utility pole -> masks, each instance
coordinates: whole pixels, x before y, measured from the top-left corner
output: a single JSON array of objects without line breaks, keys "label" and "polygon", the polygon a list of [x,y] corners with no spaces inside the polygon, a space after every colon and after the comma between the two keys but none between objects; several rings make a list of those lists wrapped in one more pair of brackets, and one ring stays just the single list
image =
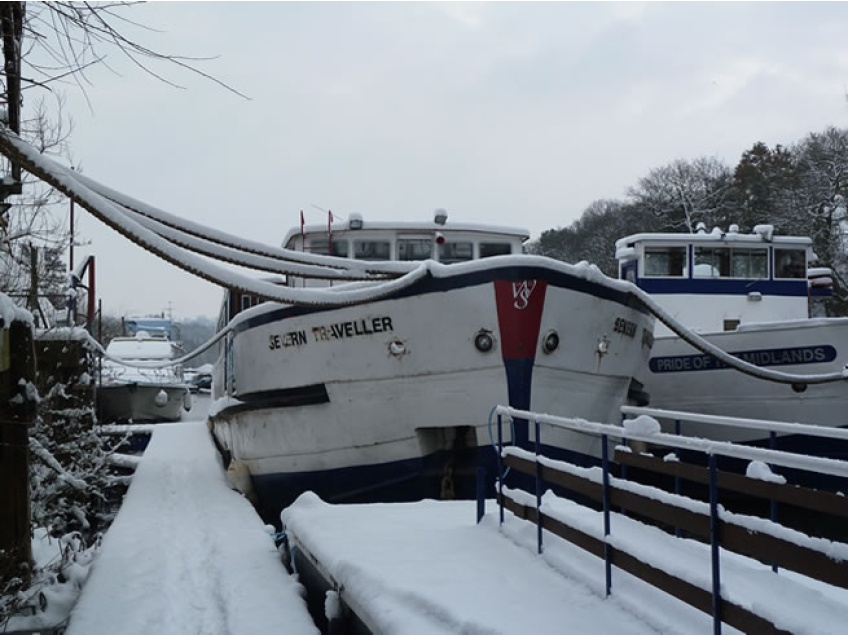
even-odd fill
[{"label": "utility pole", "polygon": [[[5,2],[0,4],[0,37],[2,43],[6,89],[5,94],[8,126],[15,134],[20,134],[21,84],[21,57],[23,26],[23,19],[25,11],[25,2]],[[11,195],[18,195],[22,193],[21,174],[21,166],[12,161],[10,175],[4,175],[3,180],[0,184],[0,200],[4,200]]]}]

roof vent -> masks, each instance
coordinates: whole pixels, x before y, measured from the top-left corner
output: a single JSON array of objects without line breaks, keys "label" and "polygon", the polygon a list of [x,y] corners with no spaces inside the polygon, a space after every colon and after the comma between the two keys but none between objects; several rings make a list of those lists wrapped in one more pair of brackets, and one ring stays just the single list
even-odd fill
[{"label": "roof vent", "polygon": [[705,234],[706,232],[706,226],[704,222],[699,222],[696,227],[696,233],[701,234]]},{"label": "roof vent", "polygon": [[360,213],[351,213],[349,216],[349,229],[353,230],[357,230],[362,229],[363,225],[363,219]]},{"label": "roof vent", "polygon": [[736,224],[731,224],[729,227],[728,233],[731,234],[738,234],[739,230],[739,226]]},{"label": "roof vent", "polygon": [[435,210],[434,221],[435,223],[441,225],[445,225],[447,218],[447,212],[444,208],[440,208]]}]

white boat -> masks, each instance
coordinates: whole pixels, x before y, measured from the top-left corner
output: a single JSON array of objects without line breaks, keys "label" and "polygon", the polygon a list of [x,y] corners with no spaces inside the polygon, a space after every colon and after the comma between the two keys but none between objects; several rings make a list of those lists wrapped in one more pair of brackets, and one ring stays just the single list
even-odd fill
[{"label": "white boat", "polygon": [[[678,321],[719,348],[757,366],[800,375],[840,373],[848,360],[848,318],[814,317],[817,299],[833,293],[829,269],[811,267],[815,260],[811,238],[775,235],[773,226],[763,225],[750,234],[740,233],[735,225],[726,232],[701,228],[695,233],[642,233],[619,239],[615,245],[620,277],[636,284]],[[739,372],[707,353],[698,351],[658,320],[646,383],[651,407],[710,414],[841,427],[848,424],[848,387],[844,381],[817,384],[772,382]],[[739,442],[767,443],[763,431],[685,424],[685,434]],[[827,448],[815,448],[815,439],[795,436],[780,438],[778,448],[833,456],[846,455],[845,446],[826,440]]]},{"label": "white boat", "polygon": [[[447,222],[443,212],[432,223],[372,223],[354,215],[347,222],[292,230],[282,243],[285,248],[357,259],[419,261],[427,275],[368,302],[338,306],[311,306],[263,302],[248,294],[226,294],[219,329],[230,329],[215,370],[210,425],[236,483],[253,492],[266,519],[279,520],[279,510],[307,489],[330,501],[371,501],[474,496],[474,468],[486,465],[491,482],[495,463],[490,412],[498,404],[619,423],[621,404],[646,402],[641,386],[650,350],[654,321],[630,284],[608,278],[590,264],[573,265],[523,253],[526,230]],[[595,461],[602,455],[598,439],[546,428],[540,437],[549,453]],[[514,432],[515,443],[529,445],[535,437],[531,427],[519,422]],[[381,284],[368,281],[330,286],[338,294]],[[287,284],[306,293],[315,282],[289,276]]]},{"label": "white boat", "polygon": [[135,336],[113,338],[106,349],[106,356],[103,360],[96,395],[98,418],[101,422],[163,422],[180,420],[183,412],[191,409],[191,399],[188,386],[183,380],[181,366],[169,364],[182,353],[179,345],[162,335],[152,335],[144,331],[138,331]]}]

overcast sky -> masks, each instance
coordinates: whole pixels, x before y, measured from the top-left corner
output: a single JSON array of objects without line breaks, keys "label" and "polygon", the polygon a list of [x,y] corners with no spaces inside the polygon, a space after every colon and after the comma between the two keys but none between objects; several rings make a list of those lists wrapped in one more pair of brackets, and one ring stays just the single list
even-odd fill
[{"label": "overcast sky", "polygon": [[[277,245],[303,209],[308,222],[323,223],[328,208],[341,217],[357,211],[367,219],[426,220],[438,206],[446,208],[452,220],[524,225],[535,239],[546,229],[570,225],[595,199],[626,199],[626,191],[651,170],[680,159],[715,156],[732,166],[756,142],[791,144],[828,126],[848,127],[848,39],[848,4],[842,2],[508,3],[279,3],[169,2],[135,6],[125,14],[158,32],[128,31],[132,38],[163,53],[216,57],[197,65],[250,98],[244,99],[211,82],[161,64],[152,68],[186,89],[167,86],[111,52],[107,68],[91,69],[86,94],[68,85],[66,113],[73,117],[72,160],[89,176],[165,210],[231,233]],[[76,253],[96,253],[98,293],[106,313],[125,315],[172,310],[175,317],[216,316],[221,290],[158,260],[83,212],[78,215],[78,237],[91,242]]]}]

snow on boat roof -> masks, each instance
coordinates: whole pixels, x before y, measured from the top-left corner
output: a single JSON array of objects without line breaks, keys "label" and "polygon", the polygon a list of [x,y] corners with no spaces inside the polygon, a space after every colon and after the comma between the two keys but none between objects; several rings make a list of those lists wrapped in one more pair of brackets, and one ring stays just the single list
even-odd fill
[{"label": "snow on boat roof", "polygon": [[[330,227],[331,233],[344,232],[364,232],[376,230],[386,232],[471,232],[495,235],[503,235],[518,238],[523,242],[529,239],[530,235],[529,231],[523,228],[475,223],[454,223],[448,222],[441,224],[434,221],[417,222],[393,221],[373,221],[360,218],[362,223],[361,228],[350,228],[350,220],[339,222],[334,222]],[[328,225],[311,224],[303,226],[303,234],[327,234]],[[301,234],[300,227],[294,227],[287,232],[282,244],[287,245],[291,239]]]},{"label": "snow on boat roof", "polygon": [[174,342],[161,338],[129,337],[118,337],[111,340],[106,350],[109,355],[124,359],[171,359],[174,355]]},{"label": "snow on boat roof", "polygon": [[801,246],[807,246],[813,244],[810,237],[773,235],[773,226],[757,226],[754,233],[745,234],[734,231],[723,231],[715,227],[711,232],[683,233],[638,233],[624,237],[615,242],[617,259],[620,253],[627,255],[626,251],[639,243],[660,243],[683,244],[712,243],[762,243],[785,244]]}]

